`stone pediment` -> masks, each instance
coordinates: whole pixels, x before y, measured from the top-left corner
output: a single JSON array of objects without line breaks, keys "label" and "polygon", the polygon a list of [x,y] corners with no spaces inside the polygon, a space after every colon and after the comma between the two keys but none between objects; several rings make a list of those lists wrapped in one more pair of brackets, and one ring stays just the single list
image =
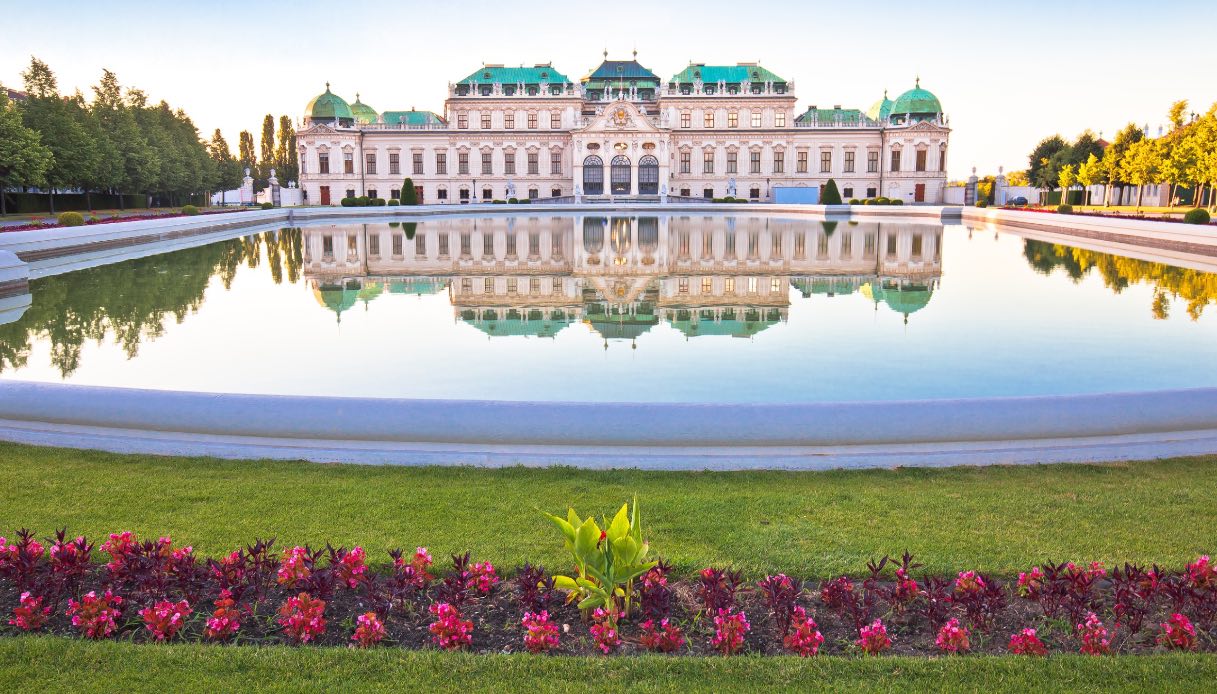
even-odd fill
[{"label": "stone pediment", "polygon": [[297,132],[298,135],[328,135],[337,133],[337,130],[327,125],[320,123],[311,124],[308,128]]},{"label": "stone pediment", "polygon": [[581,130],[585,133],[659,133],[663,131],[653,125],[648,116],[641,113],[637,106],[627,101],[619,100],[605,105],[601,113],[591,118],[587,126]]},{"label": "stone pediment", "polygon": [[908,132],[934,132],[936,133],[948,131],[950,129],[945,126],[929,121],[921,121],[910,126],[905,130]]}]

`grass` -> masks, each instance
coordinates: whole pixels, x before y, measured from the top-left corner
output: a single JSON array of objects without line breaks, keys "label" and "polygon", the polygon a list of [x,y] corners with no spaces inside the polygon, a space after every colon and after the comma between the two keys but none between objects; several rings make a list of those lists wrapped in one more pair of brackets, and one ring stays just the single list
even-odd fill
[{"label": "grass", "polygon": [[427,545],[438,558],[464,549],[508,568],[527,560],[557,567],[567,563],[556,531],[541,517],[540,510],[562,513],[569,502],[583,513],[607,514],[637,492],[652,547],[687,573],[708,565],[732,565],[754,576],[779,570],[810,578],[863,570],[867,559],[909,548],[933,573],[972,568],[1009,576],[1042,559],[1156,562],[1177,569],[1200,553],[1215,551],[1212,528],[1217,526],[1217,456],[1122,464],[808,472],[663,472],[509,468],[505,469],[387,467],[142,456],[0,444],[0,534],[26,526],[45,536],[60,526],[96,539],[125,528],[145,537],[166,534],[206,555],[227,552],[258,537],[277,537],[279,544],[360,544],[382,560],[387,547]]},{"label": "grass", "polygon": [[0,639],[0,679],[9,691],[303,691],[520,691],[537,692],[596,691],[664,692],[729,691],[1071,691],[1205,691],[1217,677],[1217,657],[1206,655],[1099,657],[1061,655],[1042,659],[1011,657],[881,658],[873,659],[768,657],[711,658],[646,656],[623,658],[585,658],[512,655],[477,656],[382,649],[362,652],[336,648],[234,647],[186,645],[140,645],[48,637]]}]

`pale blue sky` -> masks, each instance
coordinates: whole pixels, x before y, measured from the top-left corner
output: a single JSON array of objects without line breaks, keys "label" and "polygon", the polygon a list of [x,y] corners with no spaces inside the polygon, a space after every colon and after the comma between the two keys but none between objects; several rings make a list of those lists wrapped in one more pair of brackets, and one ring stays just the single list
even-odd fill
[{"label": "pale blue sky", "polygon": [[219,126],[234,148],[241,128],[257,132],[265,112],[299,118],[305,104],[331,81],[335,92],[353,101],[356,91],[377,110],[416,108],[442,111],[446,83],[461,79],[485,62],[512,64],[548,62],[575,79],[597,64],[606,46],[612,58],[627,57],[636,46],[639,61],[665,79],[690,62],[727,63],[753,59],[796,83],[800,111],[810,105],[866,108],[888,88],[892,97],[912,86],[915,76],[941,99],[953,126],[950,176],[963,177],[974,164],[984,171],[1026,167],[1025,155],[1042,136],[1058,131],[1070,138],[1088,126],[1109,135],[1129,120],[1157,128],[1172,100],[1186,97],[1199,112],[1217,100],[1217,44],[1197,28],[1214,19],[1205,0],[1008,2],[991,4],[945,0],[914,2],[717,2],[445,2],[230,2],[100,2],[0,0],[5,26],[0,47],[0,82],[16,88],[31,54],[52,65],[65,92],[95,84],[103,66],[115,71],[122,82],[187,110],[206,137]]}]

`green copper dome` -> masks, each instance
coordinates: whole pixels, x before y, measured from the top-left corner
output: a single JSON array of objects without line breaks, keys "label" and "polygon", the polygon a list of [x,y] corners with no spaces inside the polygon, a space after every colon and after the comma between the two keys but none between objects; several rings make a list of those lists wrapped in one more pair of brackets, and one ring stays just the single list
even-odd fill
[{"label": "green copper dome", "polygon": [[355,120],[365,124],[377,122],[379,116],[376,110],[360,101],[360,95],[357,93],[356,101],[350,105],[350,110]]},{"label": "green copper dome", "polygon": [[888,98],[887,92],[885,89],[883,98],[875,102],[866,112],[866,116],[872,120],[878,121],[882,121],[887,119],[892,111],[893,101]]},{"label": "green copper dome", "polygon": [[899,117],[906,114],[917,115],[935,115],[944,112],[937,97],[930,92],[921,88],[918,77],[915,88],[900,95],[892,104],[889,112]]},{"label": "green copper dome", "polygon": [[311,100],[306,108],[306,117],[315,120],[354,119],[351,108],[346,101],[331,92],[329,83],[327,81],[325,92]]}]

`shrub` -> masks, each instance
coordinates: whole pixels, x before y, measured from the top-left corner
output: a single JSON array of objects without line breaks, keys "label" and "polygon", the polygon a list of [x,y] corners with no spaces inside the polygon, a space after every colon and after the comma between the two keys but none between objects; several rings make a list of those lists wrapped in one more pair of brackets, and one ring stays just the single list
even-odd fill
[{"label": "shrub", "polygon": [[518,204],[518,198],[514,197],[510,197],[506,200],[508,204]]},{"label": "shrub", "polygon": [[284,628],[285,635],[290,639],[298,643],[306,643],[324,634],[326,627],[326,621],[324,617],[325,602],[303,592],[296,596],[288,598],[279,609],[278,624]]},{"label": "shrub", "polygon": [[165,600],[161,600],[142,610],[138,613],[145,623],[145,627],[154,637],[158,641],[171,640],[184,624],[186,619],[193,613],[187,600],[181,600],[175,603]]},{"label": "shrub", "polygon": [[592,614],[593,625],[589,629],[596,647],[607,655],[619,646],[621,641],[617,626],[617,621],[621,615],[619,613],[607,611],[603,608],[597,607]]},{"label": "shrub", "polygon": [[1090,612],[1084,623],[1076,625],[1076,629],[1081,639],[1080,653],[1090,655],[1101,655],[1110,653],[1111,638],[1108,630],[1094,612]]},{"label": "shrub", "polygon": [[500,205],[505,204],[506,204],[506,200],[496,199],[492,200],[492,204]]},{"label": "shrub", "polygon": [[834,179],[830,178],[825,185],[821,204],[828,205],[838,205],[842,204],[842,199],[837,185]]},{"label": "shrub", "polygon": [[802,657],[815,656],[825,640],[813,618],[808,617],[803,607],[797,606],[793,609],[792,618],[793,630],[784,637],[783,644],[788,650]]},{"label": "shrub", "polygon": [[352,638],[360,648],[368,648],[380,642],[386,635],[386,630],[376,613],[371,611],[358,616],[357,625]]},{"label": "shrub", "polygon": [[355,203],[354,198],[342,198],[340,201],[340,206],[345,207],[352,207]]},{"label": "shrub", "polygon": [[1046,656],[1048,653],[1046,645],[1038,638],[1036,629],[1032,628],[1026,628],[1021,631],[1011,635],[1008,647],[1009,653],[1018,655]]},{"label": "shrub", "polygon": [[1056,207],[1056,212],[1060,214],[1072,214],[1074,210],[1073,209],[1072,205],[1066,204],[1061,204]]},{"label": "shrub", "polygon": [[181,208],[181,213],[184,215],[191,216],[196,215],[200,212],[196,206],[187,204]]},{"label": "shrub", "polygon": [[791,579],[783,574],[778,574],[774,576],[767,576],[757,584],[765,604],[769,610],[772,619],[777,627],[779,634],[784,635],[788,632],[797,609],[801,609],[796,606],[800,590]]},{"label": "shrub", "polygon": [[240,627],[240,614],[230,591],[225,588],[214,602],[216,608],[212,615],[206,622],[204,634],[205,638],[213,640],[223,640],[237,633]]},{"label": "shrub", "polygon": [[366,578],[367,568],[365,561],[365,552],[362,547],[357,546],[349,551],[341,548],[331,551],[331,564],[336,566],[339,581],[351,589],[357,588]]},{"label": "shrub", "polygon": [[1194,562],[1187,565],[1187,572],[1189,580],[1195,588],[1213,588],[1217,589],[1217,562],[1211,562],[1209,555],[1202,555]]},{"label": "shrub", "polygon": [[722,652],[724,656],[735,654],[742,648],[745,636],[751,629],[745,613],[735,611],[733,607],[729,609],[719,609],[714,619],[715,631],[710,644]]},{"label": "shrub", "polygon": [[415,186],[411,178],[408,177],[404,179],[401,195],[401,204],[405,206],[416,206],[420,204]]},{"label": "shrub", "polygon": [[872,624],[862,627],[859,631],[860,638],[856,641],[856,645],[867,655],[877,655],[891,647],[891,640],[881,620],[877,619]]},{"label": "shrub", "polygon": [[81,226],[85,224],[85,220],[81,214],[77,212],[63,212],[58,215],[57,219],[60,226],[69,227]]},{"label": "shrub", "polygon": [[1197,208],[1188,211],[1183,218],[1184,222],[1191,224],[1208,224],[1210,221],[1210,213],[1206,210],[1201,208]]},{"label": "shrub", "polygon": [[852,205],[856,205],[860,204],[858,199],[856,198],[851,198],[848,202],[848,204]]},{"label": "shrub", "polygon": [[274,204],[268,201],[261,204],[261,210],[270,210],[274,208]]},{"label": "shrub", "polygon": [[936,637],[935,644],[940,650],[950,653],[959,653],[968,651],[970,647],[969,633],[966,627],[961,626],[957,618],[952,618],[939,629]]},{"label": "shrub", "polygon": [[532,199],[526,198],[525,198],[517,200],[518,204],[532,204]]},{"label": "shrub", "polygon": [[298,546],[284,550],[277,575],[277,580],[279,584],[287,588],[295,588],[298,584],[311,576],[314,563],[314,558],[307,548]]},{"label": "shrub", "polygon": [[370,202],[370,198],[365,195],[363,196],[359,196],[355,199],[356,201],[355,206],[361,207],[365,207],[369,206]]},{"label": "shrub", "polygon": [[639,601],[641,612],[650,620],[663,620],[669,616],[672,606],[672,592],[668,585],[667,575],[671,569],[671,565],[661,560],[641,577],[641,586],[639,592]]},{"label": "shrub", "polygon": [[387,206],[400,206],[400,200],[396,198],[392,198],[387,201]]},{"label": "shrub", "polygon": [[742,574],[736,571],[710,567],[702,570],[699,576],[700,587],[699,596],[708,615],[732,609],[736,606],[736,595],[743,581]]},{"label": "shrub", "polygon": [[43,600],[42,596],[34,597],[27,591],[20,595],[18,607],[14,608],[13,618],[8,621],[9,625],[15,626],[24,631],[36,631],[44,625],[52,611],[51,607],[43,607]]},{"label": "shrub", "polygon": [[99,598],[93,590],[82,596],[80,602],[69,598],[67,613],[71,618],[71,622],[86,638],[95,639],[108,637],[118,628],[115,620],[121,613],[122,598],[108,590]]},{"label": "shrub", "polygon": [[543,610],[538,613],[526,612],[523,617],[522,624],[525,629],[523,640],[527,650],[531,653],[541,653],[556,649],[559,645],[559,629],[557,625],[552,623],[547,611]]},{"label": "shrub", "polygon": [[1174,613],[1168,620],[1160,625],[1162,631],[1158,638],[1159,643],[1172,650],[1194,650],[1196,646],[1196,630],[1188,618],[1181,613]]},{"label": "shrub", "polygon": [[888,202],[889,205],[904,205],[904,200],[897,198],[891,198]]},{"label": "shrub", "polygon": [[889,204],[889,199],[884,196],[877,196],[874,200],[873,204],[880,205],[885,205]]},{"label": "shrub", "polygon": [[517,571],[513,581],[517,589],[518,602],[527,612],[540,613],[544,611],[552,599],[552,592],[554,588],[554,579],[546,574],[544,568],[527,563]]},{"label": "shrub", "polygon": [[462,620],[460,611],[450,604],[441,602],[432,605],[429,610],[437,619],[429,626],[429,630],[433,635],[432,640],[443,650],[458,650],[471,643],[473,625],[472,621]]},{"label": "shrub", "polygon": [[982,199],[975,202],[975,207],[980,208],[988,208],[988,202]]},{"label": "shrub", "polygon": [[630,610],[634,581],[655,566],[657,562],[645,560],[650,546],[642,537],[639,507],[635,498],[632,514],[628,503],[624,503],[603,532],[592,516],[581,519],[573,508],[569,508],[566,520],[550,514],[545,514],[562,532],[565,547],[571,552],[577,576],[555,576],[555,586],[575,594],[580,609],[605,607],[613,618],[614,626],[620,596],[624,596],[624,609],[627,616]]},{"label": "shrub", "polygon": [[382,206],[386,206],[386,200],[382,198],[373,198],[369,202],[370,206],[380,207]]},{"label": "shrub", "polygon": [[675,652],[684,646],[685,639],[679,626],[671,623],[669,619],[663,618],[658,625],[651,618],[639,624],[642,631],[639,642],[642,647],[650,651],[664,653]]}]

